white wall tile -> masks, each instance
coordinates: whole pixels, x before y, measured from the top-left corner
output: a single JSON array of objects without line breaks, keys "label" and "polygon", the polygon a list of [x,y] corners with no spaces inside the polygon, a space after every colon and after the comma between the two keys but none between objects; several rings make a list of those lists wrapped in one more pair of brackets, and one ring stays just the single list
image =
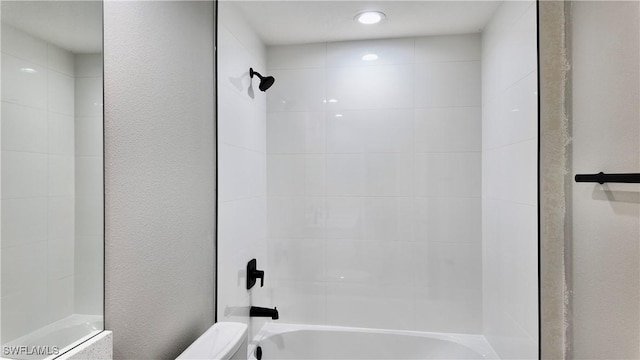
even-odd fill
[{"label": "white wall tile", "polygon": [[[3,285],[3,319],[3,341],[7,340],[7,334],[12,337],[20,336],[52,321],[73,314],[75,225],[74,212],[75,130],[74,117],[74,56],[70,52],[32,37],[19,30],[3,25],[2,39],[3,87],[2,125],[3,129],[2,167],[3,265],[12,269],[4,268]],[[99,206],[102,214],[102,191],[99,200],[93,203]],[[100,237],[103,226],[100,220]],[[38,299],[37,304],[30,299]],[[101,278],[101,273],[94,275]]]},{"label": "white wall tile", "polygon": [[327,213],[326,228],[326,235],[328,239],[363,239],[364,234],[365,216],[365,207],[364,198],[360,197],[332,197],[330,196],[326,198]]},{"label": "white wall tile", "polygon": [[325,174],[326,160],[324,155],[269,155],[267,161],[267,189],[269,196],[324,196],[325,192]]},{"label": "white wall tile", "polygon": [[255,152],[224,144],[219,144],[219,162],[220,176],[219,181],[220,197],[220,201],[237,200],[237,199],[260,196],[266,194],[266,157],[264,153]]},{"label": "white wall tile", "polygon": [[249,307],[251,299],[246,289],[246,263],[253,258],[257,258],[258,268],[265,271],[265,285],[267,289],[257,288],[261,290],[267,290],[274,279],[269,277],[271,273],[268,268],[266,249],[266,199],[262,197],[219,203],[219,239],[224,240],[219,242],[218,254],[225,254],[219,257],[218,269],[220,282],[219,287],[227,291],[220,293],[218,307],[220,316],[237,321],[248,321],[248,312],[238,307]]},{"label": "white wall tile", "polygon": [[8,102],[43,109],[47,109],[47,72],[46,68],[2,52],[2,72],[3,76],[2,87],[2,100]]},{"label": "white wall tile", "polygon": [[103,58],[102,54],[82,54],[80,55],[76,55],[75,60],[75,77],[103,77]]},{"label": "white wall tile", "polygon": [[[75,240],[72,236],[71,238],[51,238],[48,242],[48,251],[47,258],[48,264],[47,269],[48,277],[50,282],[66,277],[74,276],[74,250]],[[73,279],[69,291],[69,295],[72,299],[74,297],[73,284]],[[73,313],[73,308],[62,311],[65,315]],[[57,305],[52,304],[54,308]]]},{"label": "white wall tile", "polygon": [[49,321],[53,322],[69,315],[73,313],[74,299],[74,294],[73,290],[74,280],[73,276],[62,278],[49,281],[48,291],[49,299],[48,297],[49,311]]},{"label": "white wall tile", "polygon": [[47,44],[47,67],[52,70],[74,77],[74,55],[70,52],[61,48],[51,44]]},{"label": "white wall tile", "polygon": [[[67,115],[74,115],[74,97],[75,91],[74,78],[71,76],[49,70],[48,73],[48,110],[51,112],[59,113]],[[88,89],[80,88],[77,91],[84,93]],[[81,113],[78,115],[86,115]]]},{"label": "white wall tile", "polygon": [[[103,282],[104,264],[103,266],[104,253],[103,236],[86,236],[84,237],[76,236],[74,251],[74,267],[75,272],[74,279],[74,312],[84,314],[94,314],[99,315],[103,313],[103,290],[104,286]],[[95,206],[103,207],[99,204]]]},{"label": "white wall tile", "polygon": [[453,197],[443,198],[433,198],[417,198],[415,201],[415,207],[412,216],[415,226],[415,240],[421,242],[427,241],[438,242],[462,242],[481,243],[482,217],[481,199],[479,197],[475,198],[457,198]]},{"label": "white wall tile", "polygon": [[469,61],[479,61],[481,57],[481,43],[480,34],[466,34],[462,35],[436,36],[421,37],[415,39],[415,63],[442,62]]},{"label": "white wall tile", "polygon": [[[224,27],[219,27],[218,34],[219,48],[226,51],[225,56],[220,56],[218,64],[218,72],[221,84],[227,86],[236,91],[241,93],[245,93],[251,82],[249,75],[249,68],[257,65],[251,64],[250,57],[246,51],[233,35]],[[254,69],[259,72],[262,69]]]},{"label": "white wall tile", "polygon": [[366,194],[366,167],[365,156],[362,154],[331,154],[327,156],[327,196],[362,196]]},{"label": "white wall tile", "polygon": [[328,110],[336,112],[347,110],[381,109],[388,108],[409,108],[413,106],[413,94],[414,71],[412,65],[385,65],[381,66],[327,68],[327,99],[337,99],[336,103],[328,104]]},{"label": "white wall tile", "polygon": [[481,151],[481,135],[482,124],[481,111],[479,107],[461,107],[457,108],[438,108],[416,109],[414,118],[415,140],[415,152],[454,152],[477,151]]},{"label": "white wall tile", "polygon": [[47,284],[44,281],[37,284],[33,284],[28,288],[21,292],[10,295],[3,294],[1,303],[2,317],[2,338],[3,342],[10,341],[33,331],[47,324],[48,322],[48,308],[47,303],[48,299],[46,295]]},{"label": "white wall tile", "polygon": [[34,108],[6,102],[2,102],[2,150],[9,150],[31,152],[46,153],[48,141],[47,136],[47,115],[45,111]]},{"label": "white wall tile", "polygon": [[[74,219],[75,207],[75,199],[71,196],[66,197],[50,197],[48,207],[48,238],[50,242],[55,239],[62,240],[73,243],[75,232],[75,223]],[[64,274],[65,277],[72,274]],[[71,260],[71,266],[73,263]]]},{"label": "white wall tile", "polygon": [[[446,37],[359,41],[326,44],[326,66],[322,44],[303,46],[281,46],[269,48],[269,65],[283,89],[268,93],[268,115],[269,187],[268,210],[269,246],[277,246],[269,259],[282,269],[288,284],[297,283],[295,271],[283,266],[292,252],[317,268],[313,251],[325,258],[323,245],[326,240],[326,281],[298,293],[292,288],[276,299],[286,305],[299,301],[319,304],[319,315],[311,317],[298,313],[287,321],[384,328],[415,329],[416,306],[431,305],[431,309],[422,311],[421,329],[478,333],[482,326],[482,310],[480,232],[481,148],[480,77],[480,36],[474,34]],[[420,66],[431,71],[430,78],[414,70],[414,41],[420,41]],[[421,270],[424,291],[417,295],[413,287],[421,278],[415,275],[419,263],[425,263],[426,258],[431,265]],[[311,114],[305,98],[311,91],[324,102]],[[439,267],[451,273],[441,280],[428,271]],[[366,63],[361,58],[365,52],[376,52],[378,60]],[[389,310],[386,315],[371,317],[370,312],[382,306]],[[430,252],[446,254],[441,263],[429,259]],[[293,104],[278,91],[291,91],[297,95]],[[326,164],[326,181],[320,176],[323,160]],[[318,189],[313,198],[308,197],[310,186]],[[443,283],[450,280],[456,283],[452,289]],[[318,277],[303,270],[303,277]],[[432,81],[427,87],[416,82]],[[310,178],[318,181],[316,185],[309,185]],[[314,157],[302,154],[318,151]]]},{"label": "white wall tile", "polygon": [[11,26],[7,24],[2,24],[2,29],[1,33],[2,39],[2,52],[37,64],[43,66],[47,66],[47,43]]},{"label": "white wall tile", "polygon": [[73,196],[75,192],[75,158],[71,156],[67,156],[49,155],[48,158],[49,163],[48,176],[48,190],[50,196]]},{"label": "white wall tile", "polygon": [[102,237],[103,233],[104,213],[103,198],[102,196],[96,197],[76,196],[76,237]]},{"label": "white wall tile", "polygon": [[244,44],[237,37],[241,38],[245,35],[230,32],[228,26],[221,26],[218,30],[219,49],[225,49],[225,56],[221,56],[218,61],[218,76],[222,84],[234,92],[250,99],[260,108],[266,107],[266,94],[258,90],[259,79],[255,77],[251,80],[249,69],[252,68],[263,76],[272,75],[265,73],[266,66],[264,58],[264,50]]},{"label": "white wall tile", "polygon": [[[245,257],[249,257],[246,261],[251,260],[251,247],[257,239],[264,239],[266,232],[266,199],[262,198],[255,198],[229,202],[221,204],[225,213],[221,212],[219,233],[221,238],[226,239],[225,245],[229,250],[240,253]],[[251,223],[251,227],[246,225]],[[261,259],[262,262],[267,259]]]},{"label": "white wall tile", "polygon": [[270,196],[305,195],[305,155],[269,155],[267,159],[267,191]]},{"label": "white wall tile", "polygon": [[398,154],[371,153],[366,155],[354,154],[337,154],[327,155],[327,195],[332,196],[361,196],[365,195],[378,196],[407,196],[412,193],[411,182],[413,177],[412,156],[408,155]]},{"label": "white wall tile", "polygon": [[536,26],[534,1],[504,3],[498,9],[483,34],[482,66],[483,88],[482,130],[483,134],[482,181],[483,307],[483,333],[501,358],[534,359],[538,354],[537,253],[537,101],[536,47],[535,38]]},{"label": "white wall tile", "polygon": [[83,117],[75,116],[75,152],[77,156],[91,156],[102,157],[103,151],[103,121],[102,117]]},{"label": "white wall tile", "polygon": [[240,44],[246,51],[247,60],[252,60],[258,63],[266,63],[266,51],[265,46],[259,35],[255,31],[246,21],[240,9],[239,10],[233,2],[226,2],[219,5],[219,12],[225,16],[220,17],[220,23],[224,29],[233,35],[235,43]]},{"label": "white wall tile", "polygon": [[481,100],[480,61],[473,61],[471,62],[449,62],[417,64],[415,72],[415,105],[417,108],[440,107],[480,106]]},{"label": "white wall tile", "polygon": [[365,241],[345,239],[327,241],[327,279],[331,282],[377,285],[383,287],[405,286],[409,287],[413,285],[414,281],[412,274],[416,272],[414,257],[414,244],[404,242],[374,241]]},{"label": "white wall tile", "polygon": [[[78,313],[101,315],[104,311],[104,298],[103,294],[104,285],[100,275],[96,276],[92,273],[88,275],[77,273],[74,277],[74,289],[75,293],[74,304],[74,311]],[[102,256],[98,261],[99,265],[103,263]],[[102,268],[100,268],[99,273],[103,273]]]},{"label": "white wall tile", "polygon": [[[76,281],[77,283],[79,278],[86,278],[88,281],[93,279],[96,282],[101,283],[101,275],[103,272],[103,258],[104,254],[103,239],[101,236],[87,236],[83,237],[76,237],[75,248],[75,265],[77,269],[83,269],[82,272],[76,271]],[[81,286],[76,289],[81,291]]]},{"label": "white wall tile", "polygon": [[511,33],[513,37],[509,45],[514,47],[511,53],[515,56],[510,63],[514,65],[513,69],[513,73],[509,79],[508,83],[512,84],[520,80],[524,77],[537,69],[537,31],[536,27],[532,26],[537,21],[536,6],[530,5],[526,12],[515,23]]},{"label": "white wall tile", "polygon": [[498,116],[500,129],[495,129],[495,132],[502,133],[504,137],[503,141],[494,145],[498,146],[510,144],[521,141],[533,139],[537,137],[537,120],[538,116],[537,103],[538,92],[537,85],[537,72],[534,71],[508,89],[504,101],[500,103],[502,107]]},{"label": "white wall tile", "polygon": [[219,94],[219,104],[218,113],[219,120],[218,125],[219,137],[221,142],[254,151],[265,152],[266,142],[265,136],[266,120],[265,110],[253,104],[249,97],[238,95],[237,93],[224,91]]},{"label": "white wall tile", "polygon": [[87,196],[100,197],[103,192],[103,162],[101,157],[83,157],[77,156],[75,164],[75,182],[76,180],[75,191],[76,196]]},{"label": "white wall tile", "polygon": [[47,228],[48,224],[47,215],[47,198],[30,198],[8,199],[2,200],[2,229],[2,248],[37,242],[43,242],[47,240]]},{"label": "white wall tile", "polygon": [[281,322],[289,323],[312,324],[326,324],[326,284],[322,282],[311,282],[306,279],[302,281],[277,281],[273,297],[273,302],[278,308]]},{"label": "white wall tile", "polygon": [[[537,201],[537,178],[535,174],[537,173],[537,144],[536,140],[530,140],[491,150],[485,151],[483,166],[486,170],[484,176],[483,185],[485,189],[485,196],[489,198],[513,201],[514,202],[535,205]],[[505,179],[509,176],[511,180],[505,183],[500,181],[495,181],[502,175]]]},{"label": "white wall tile", "polygon": [[[392,39],[333,42],[327,44],[327,51],[326,55],[327,61],[327,67],[355,67],[372,66],[396,64],[408,64],[413,63],[414,57],[414,38],[407,38],[405,39]],[[367,61],[363,60],[362,57],[369,54],[374,54],[378,56],[377,60]]]},{"label": "white wall tile", "polygon": [[[267,102],[267,107],[269,112],[280,111],[297,111],[312,112],[323,111],[325,107],[326,70],[322,69],[310,69],[296,70],[273,70],[270,75],[275,77],[276,80],[274,84],[269,90]],[[256,79],[256,88],[258,83]]]},{"label": "white wall tile", "polygon": [[501,109],[504,109],[505,98],[492,98],[494,99],[483,98],[482,115],[482,147],[483,151],[489,149],[494,149],[500,145],[498,144],[505,144],[505,132],[499,130],[500,128],[501,116],[500,118]]},{"label": "white wall tile", "polygon": [[9,151],[2,151],[2,195],[3,199],[23,197],[46,197],[48,194],[48,156],[44,154],[29,153]]},{"label": "white wall tile", "polygon": [[327,284],[327,322],[331,324],[360,327],[402,329],[414,329],[414,322],[412,289],[399,287],[382,288],[378,285],[369,285],[331,283]]},{"label": "white wall tile", "polygon": [[270,197],[268,203],[267,210],[268,232],[269,238],[323,238],[325,233],[325,202],[324,198],[316,197]]},{"label": "white wall tile", "polygon": [[322,155],[308,154],[310,155],[305,155],[305,195],[312,196],[322,196],[326,195],[326,156]]},{"label": "white wall tile", "polygon": [[478,289],[454,288],[447,287],[445,288],[420,288],[416,289],[416,298],[414,311],[413,313],[416,324],[416,330],[421,331],[456,333],[464,333],[477,334],[482,333],[482,292]]},{"label": "white wall tile", "polygon": [[41,286],[40,291],[44,292],[46,288],[47,270],[47,242],[37,242],[39,243],[24,244],[17,246],[2,249],[3,260],[1,265],[3,274],[11,274],[11,276],[4,278],[1,285],[3,297],[22,292],[26,289],[31,288],[37,289]]},{"label": "white wall tile", "polygon": [[404,154],[371,153],[366,155],[365,162],[365,191],[367,195],[374,196],[410,196],[412,193],[412,179],[414,178],[413,163],[413,156]]},{"label": "white wall tile", "polygon": [[485,130],[483,134],[484,139],[483,146],[486,149],[492,149],[522,141],[536,138],[537,134],[537,72],[533,72],[521,80],[512,85],[506,92],[504,96],[491,98],[486,100],[483,109],[484,126]]},{"label": "white wall tile", "polygon": [[269,112],[267,116],[267,150],[269,154],[290,153],[324,153],[326,148],[325,137],[325,112]]},{"label": "white wall tile", "polygon": [[268,253],[268,257],[270,273],[269,275],[272,279],[292,281],[305,281],[310,282],[326,280],[326,252],[324,239],[269,239]]},{"label": "white wall tile", "polygon": [[367,240],[396,242],[397,241],[412,241],[414,238],[414,199],[409,197],[368,197],[364,199],[364,231],[363,238]]},{"label": "white wall tile", "polygon": [[49,112],[47,115],[48,139],[49,154],[72,156],[75,154],[75,120],[73,116],[57,113]]},{"label": "white wall tile", "polygon": [[103,113],[103,98],[102,79],[97,77],[93,77],[89,78],[75,78],[75,85],[76,88],[75,93],[75,106],[76,116],[84,117],[87,116],[101,117]]},{"label": "white wall tile", "polygon": [[326,65],[326,57],[327,45],[324,43],[316,44],[287,45],[283,46],[269,46],[267,50],[267,67],[269,70],[284,69],[295,69],[324,68]]},{"label": "white wall tile", "polygon": [[437,153],[415,154],[415,195],[422,197],[479,197],[481,193],[481,156],[479,152],[471,152],[467,153]]},{"label": "white wall tile", "polygon": [[416,286],[444,288],[450,287],[472,289],[477,289],[479,293],[482,286],[482,274],[481,243],[457,243],[435,242],[428,242],[426,245],[426,254],[422,253],[421,257],[424,261],[418,261],[418,265],[416,271]]},{"label": "white wall tile", "polygon": [[411,152],[413,141],[412,111],[408,109],[386,109],[382,110],[342,111],[338,118],[334,112],[327,112],[327,153],[387,152]]},{"label": "white wall tile", "polygon": [[[102,195],[103,185],[103,130],[102,107],[103,102],[102,87],[103,62],[101,54],[77,54],[75,58],[75,97],[74,101],[75,119],[75,206],[77,210],[75,218],[74,268],[73,285],[73,309],[75,313],[98,314],[103,313],[103,283],[101,274],[103,273],[103,199]],[[63,301],[59,307],[65,306]]]},{"label": "white wall tile", "polygon": [[[252,302],[258,306],[270,306],[274,277],[267,260],[267,204],[266,107],[267,93],[258,90],[259,80],[255,75],[252,80],[249,75],[250,67],[265,76],[273,74],[267,71],[265,48],[258,36],[244,21],[233,4],[220,3],[221,23],[218,29],[218,48],[221,55],[218,59],[219,98],[218,131],[219,186],[218,229],[219,234],[218,267],[219,289],[226,289],[218,294],[217,309],[221,319],[249,324],[251,338],[266,320],[249,318],[248,307]],[[265,287],[246,291],[246,265],[254,257],[258,262],[258,268],[265,271]],[[268,92],[273,92],[281,80],[276,77],[276,83]]]}]

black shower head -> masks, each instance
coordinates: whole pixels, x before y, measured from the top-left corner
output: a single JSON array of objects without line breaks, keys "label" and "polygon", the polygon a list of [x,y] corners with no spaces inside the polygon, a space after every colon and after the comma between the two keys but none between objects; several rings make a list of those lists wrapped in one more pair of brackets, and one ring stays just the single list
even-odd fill
[{"label": "black shower head", "polygon": [[252,79],[254,75],[258,76],[260,79],[259,90],[263,91],[264,92],[268,89],[274,84],[275,80],[275,78],[271,76],[263,76],[257,72],[250,68],[250,76]]}]

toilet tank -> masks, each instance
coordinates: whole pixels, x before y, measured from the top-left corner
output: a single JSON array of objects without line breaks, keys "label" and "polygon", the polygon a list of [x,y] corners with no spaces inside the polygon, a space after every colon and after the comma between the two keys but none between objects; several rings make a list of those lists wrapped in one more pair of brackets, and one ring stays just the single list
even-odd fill
[{"label": "toilet tank", "polygon": [[183,352],[175,360],[236,360],[240,359],[247,360],[247,346],[248,342],[247,335],[247,325],[243,323],[227,322],[219,322],[212,326],[198,338]]}]

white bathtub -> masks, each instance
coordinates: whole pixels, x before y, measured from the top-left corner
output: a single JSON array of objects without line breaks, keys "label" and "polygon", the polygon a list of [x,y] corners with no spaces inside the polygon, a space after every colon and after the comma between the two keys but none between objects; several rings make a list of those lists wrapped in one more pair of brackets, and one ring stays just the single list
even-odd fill
[{"label": "white bathtub", "polygon": [[92,315],[73,314],[71,315],[3,345],[2,357],[12,359],[26,359],[30,360],[51,359],[67,351],[102,331],[103,327],[102,316]]},{"label": "white bathtub", "polygon": [[455,334],[384,330],[328,326],[280,324],[268,323],[253,340],[249,348],[250,360],[255,360],[255,349],[258,345],[262,348],[263,360],[282,359],[370,359],[392,359],[396,360],[413,359],[499,359],[484,337],[480,335]]}]

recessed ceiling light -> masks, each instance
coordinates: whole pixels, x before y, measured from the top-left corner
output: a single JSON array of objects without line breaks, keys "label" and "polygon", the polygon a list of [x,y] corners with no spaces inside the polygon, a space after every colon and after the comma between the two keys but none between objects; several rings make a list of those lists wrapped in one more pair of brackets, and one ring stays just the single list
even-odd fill
[{"label": "recessed ceiling light", "polygon": [[379,11],[368,11],[360,13],[354,18],[357,19],[360,23],[365,24],[375,24],[386,18],[385,14]]},{"label": "recessed ceiling light", "polygon": [[373,61],[378,59],[378,55],[371,53],[372,54],[367,54],[362,57],[362,60],[365,61]]}]

